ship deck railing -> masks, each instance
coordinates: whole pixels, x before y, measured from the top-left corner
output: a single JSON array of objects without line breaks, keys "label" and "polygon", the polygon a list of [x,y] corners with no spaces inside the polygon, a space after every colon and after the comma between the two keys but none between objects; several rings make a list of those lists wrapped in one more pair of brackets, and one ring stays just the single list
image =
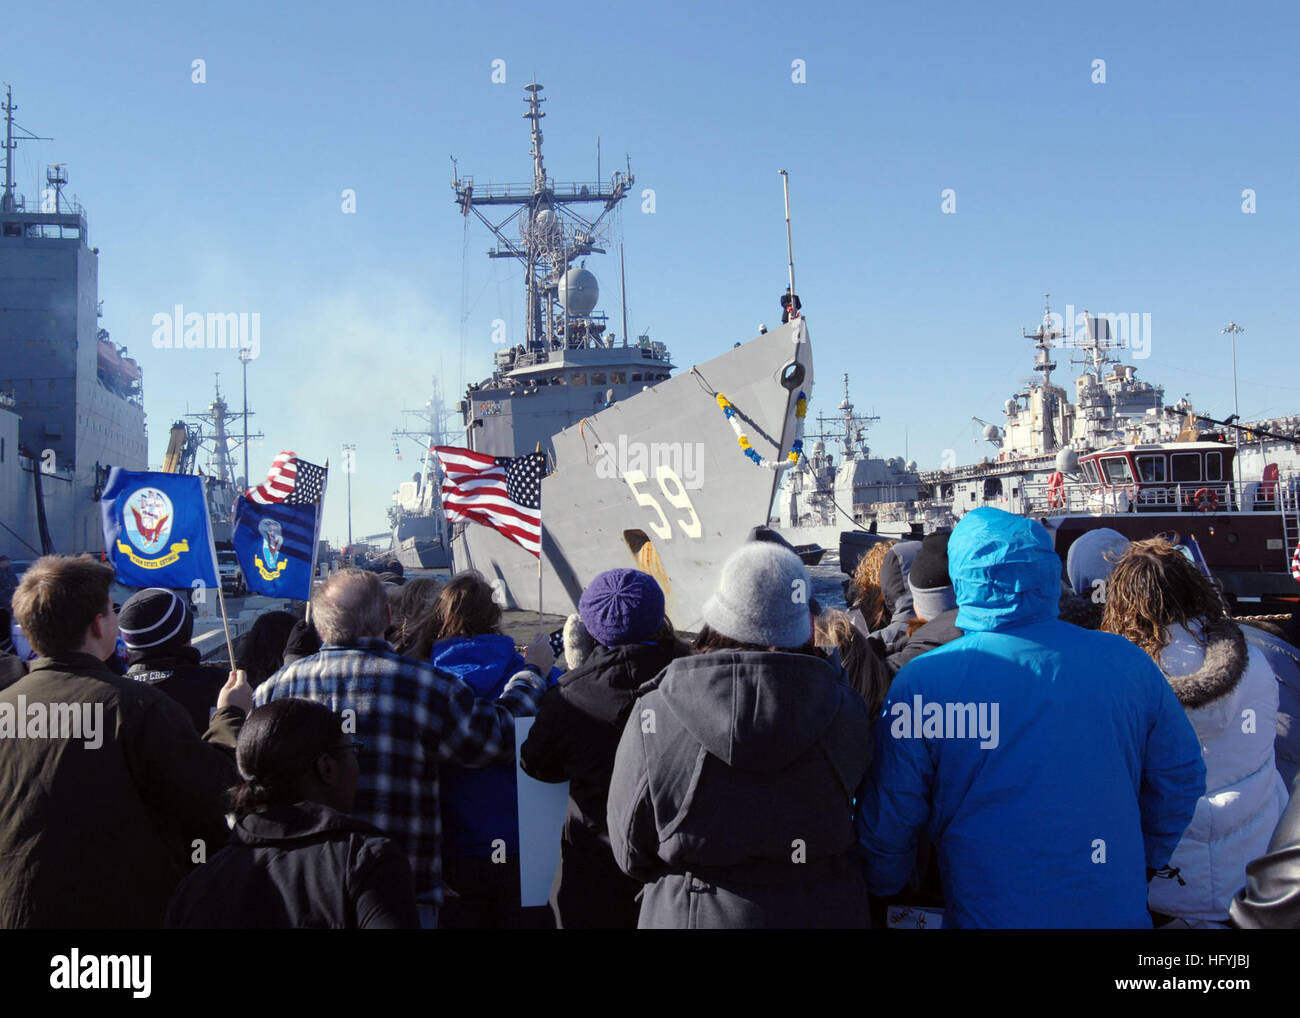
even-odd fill
[{"label": "ship deck railing", "polygon": [[1151,512],[1199,515],[1212,512],[1297,513],[1297,480],[1291,479],[1271,482],[1254,481],[1243,483],[1239,500],[1235,483],[1229,481],[1213,482],[1142,482],[1125,486],[1100,486],[1085,482],[1068,482],[1054,490],[1047,481],[1024,483],[1021,490],[1026,512],[1050,516],[1086,513],[1140,513]]}]

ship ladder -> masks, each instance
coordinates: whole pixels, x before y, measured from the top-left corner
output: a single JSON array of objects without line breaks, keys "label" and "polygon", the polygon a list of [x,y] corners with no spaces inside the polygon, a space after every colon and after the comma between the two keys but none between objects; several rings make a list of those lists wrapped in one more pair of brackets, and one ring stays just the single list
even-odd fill
[{"label": "ship ladder", "polygon": [[1286,488],[1277,484],[1277,494],[1283,530],[1284,555],[1289,563],[1300,541],[1300,502],[1297,498],[1296,483],[1294,478]]}]

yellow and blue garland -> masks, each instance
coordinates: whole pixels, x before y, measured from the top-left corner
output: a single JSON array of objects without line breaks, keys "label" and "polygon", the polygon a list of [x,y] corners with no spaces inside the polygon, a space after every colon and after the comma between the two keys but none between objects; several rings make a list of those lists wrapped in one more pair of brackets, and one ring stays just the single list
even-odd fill
[{"label": "yellow and blue garland", "polygon": [[807,398],[805,392],[799,392],[796,404],[796,436],[789,453],[783,461],[777,462],[764,458],[753,447],[748,437],[743,431],[734,406],[721,392],[716,395],[716,400],[736,435],[739,444],[745,456],[752,460],[758,466],[777,471],[789,469],[798,463],[803,454],[803,442],[807,405]]}]

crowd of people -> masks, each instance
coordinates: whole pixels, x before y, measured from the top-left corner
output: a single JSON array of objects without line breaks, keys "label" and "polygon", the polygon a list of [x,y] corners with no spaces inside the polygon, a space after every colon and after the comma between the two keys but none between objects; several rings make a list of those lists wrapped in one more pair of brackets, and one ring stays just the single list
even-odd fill
[{"label": "crowd of people", "polygon": [[[877,541],[852,575],[846,610],[821,610],[800,558],[778,541],[752,540],[729,556],[689,643],[674,628],[660,584],[647,573],[620,567],[594,577],[565,625],[560,656],[543,633],[517,648],[485,578],[469,571],[442,581],[343,568],[316,588],[306,618],[274,611],[258,617],[229,673],[199,663],[189,604],[174,592],[150,588],[114,606],[111,569],[88,558],[46,556],[30,566],[11,594],[13,619],[36,657],[0,656],[0,927],[686,928],[879,928],[921,913],[950,928],[1292,927],[1300,923],[1300,810],[1287,794],[1300,762],[1300,653],[1282,630],[1231,618],[1219,589],[1176,545],[1095,529],[1073,542],[1064,563],[1038,522],[985,507],[921,541]],[[515,719],[534,718],[517,763],[533,780],[569,785],[550,906],[521,899]]]}]

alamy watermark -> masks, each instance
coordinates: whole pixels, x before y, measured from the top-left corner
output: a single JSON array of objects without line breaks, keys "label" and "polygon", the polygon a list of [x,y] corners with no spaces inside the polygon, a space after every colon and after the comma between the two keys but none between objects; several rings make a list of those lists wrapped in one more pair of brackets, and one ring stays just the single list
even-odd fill
[{"label": "alamy watermark", "polygon": [[104,707],[103,702],[89,703],[57,703],[29,702],[24,694],[18,694],[16,706],[10,703],[0,703],[0,739],[41,739],[82,740],[85,749],[98,749],[103,745]]},{"label": "alamy watermark", "polygon": [[159,312],[152,317],[153,328],[152,343],[157,349],[228,349],[239,351],[246,348],[250,359],[256,359],[260,354],[260,312],[185,312],[183,306],[178,304],[169,312]]},{"label": "alamy watermark", "polygon": [[893,718],[890,727],[891,735],[896,739],[979,739],[980,749],[995,749],[999,744],[999,704],[995,702],[925,702],[920,694],[915,694],[910,703],[905,701],[894,702],[889,711]]},{"label": "alamy watermark", "polygon": [[[1130,349],[1135,360],[1141,360],[1151,357],[1152,317],[1151,312],[1107,313],[1092,314],[1086,310],[1076,312],[1073,304],[1067,304],[1064,315],[1050,311],[1048,327],[1062,335],[1061,346],[1085,347],[1096,341],[1108,341],[1112,344]],[[1106,322],[1105,331],[1099,325]]]},{"label": "alamy watermark", "polygon": [[595,466],[597,476],[606,479],[614,479],[638,472],[652,478],[663,474],[665,468],[679,479],[684,489],[697,490],[703,487],[703,461],[705,449],[703,443],[653,442],[628,441],[627,434],[620,434],[616,442],[601,442],[597,445]]}]

